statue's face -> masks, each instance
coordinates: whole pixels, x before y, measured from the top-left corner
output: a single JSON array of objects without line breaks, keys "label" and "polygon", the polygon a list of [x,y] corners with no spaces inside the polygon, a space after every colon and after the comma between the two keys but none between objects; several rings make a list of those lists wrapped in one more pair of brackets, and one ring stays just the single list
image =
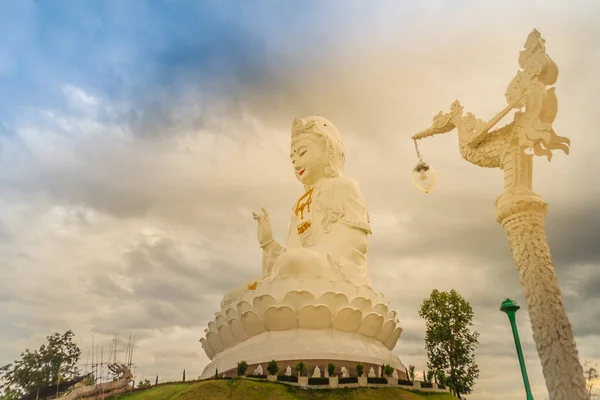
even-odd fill
[{"label": "statue's face", "polygon": [[291,152],[290,156],[297,178],[305,185],[313,185],[321,179],[325,177],[325,171],[328,166],[328,154],[325,147],[325,139],[317,135],[306,135],[293,143],[291,147]]}]

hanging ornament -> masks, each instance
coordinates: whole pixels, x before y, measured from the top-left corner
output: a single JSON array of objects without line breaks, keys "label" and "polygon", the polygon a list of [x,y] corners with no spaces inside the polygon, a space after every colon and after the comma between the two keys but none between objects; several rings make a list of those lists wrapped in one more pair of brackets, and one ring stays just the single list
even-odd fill
[{"label": "hanging ornament", "polygon": [[437,175],[435,169],[422,160],[422,157],[419,151],[416,138],[414,139],[415,147],[417,155],[419,161],[413,170],[411,175],[413,184],[420,190],[424,193],[427,194],[433,189],[435,184]]}]

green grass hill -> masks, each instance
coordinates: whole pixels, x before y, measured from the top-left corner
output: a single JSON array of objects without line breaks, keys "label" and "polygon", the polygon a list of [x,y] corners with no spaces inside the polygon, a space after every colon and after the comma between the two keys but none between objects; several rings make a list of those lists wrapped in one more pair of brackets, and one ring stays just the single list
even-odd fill
[{"label": "green grass hill", "polygon": [[455,397],[447,393],[436,393],[414,392],[398,388],[372,388],[307,390],[279,383],[246,379],[220,380],[214,380],[166,384],[160,385],[128,394],[112,397],[111,400],[215,400],[284,400],[299,399],[303,400],[314,399],[342,400],[455,400]]}]

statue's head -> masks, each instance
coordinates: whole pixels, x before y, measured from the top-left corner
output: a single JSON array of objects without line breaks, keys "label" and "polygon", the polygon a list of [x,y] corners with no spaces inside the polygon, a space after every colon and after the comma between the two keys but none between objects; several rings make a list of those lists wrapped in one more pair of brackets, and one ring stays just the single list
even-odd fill
[{"label": "statue's head", "polygon": [[292,124],[291,151],[290,155],[297,178],[308,188],[322,179],[339,176],[343,173],[345,162],[344,146],[340,135],[336,127],[328,119],[318,116],[310,116],[312,117],[296,118]]}]

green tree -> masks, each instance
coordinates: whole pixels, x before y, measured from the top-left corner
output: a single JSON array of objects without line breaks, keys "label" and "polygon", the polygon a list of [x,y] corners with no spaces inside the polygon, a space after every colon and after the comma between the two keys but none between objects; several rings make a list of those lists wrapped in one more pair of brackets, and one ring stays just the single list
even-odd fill
[{"label": "green tree", "polygon": [[391,365],[387,364],[386,364],[383,369],[384,374],[389,377],[391,377],[394,371],[394,369]]},{"label": "green tree", "polygon": [[151,384],[150,380],[146,379],[144,381],[140,381],[138,384],[138,389],[140,389],[147,388],[151,386]]},{"label": "green tree", "polygon": [[332,363],[328,363],[327,367],[328,375],[329,377],[333,377],[335,372],[335,365]]},{"label": "green tree", "polygon": [[356,370],[357,374],[358,377],[362,377],[364,372],[364,365],[360,363],[359,362],[356,366]]},{"label": "green tree", "polygon": [[408,374],[411,381],[414,381],[415,377],[415,366],[413,365],[409,365],[409,370]]},{"label": "green tree", "polygon": [[274,360],[273,360],[269,362],[267,366],[267,371],[272,375],[276,375],[280,368],[279,369],[278,363]]},{"label": "green tree", "polygon": [[435,374],[434,371],[430,370],[429,369],[426,373],[426,381],[430,383],[431,383],[433,379]]},{"label": "green tree", "polygon": [[78,377],[79,371],[77,364],[81,355],[81,350],[73,341],[74,333],[69,329],[63,334],[55,333],[47,337],[47,343],[42,345],[38,350],[32,351],[27,349],[20,355],[21,359],[0,367],[0,388],[4,396],[18,394],[33,394],[38,388],[57,384],[59,375],[61,380],[70,380]]},{"label": "green tree", "polygon": [[443,292],[434,289],[428,298],[424,300],[419,311],[419,315],[426,320],[426,329],[425,346],[428,357],[428,368],[437,373],[442,370],[448,377],[450,385],[459,399],[462,399],[461,394],[468,394],[472,392],[475,380],[479,375],[479,369],[475,362],[474,353],[478,343],[479,333],[471,330],[473,315],[473,310],[470,304],[457,291]]},{"label": "green tree", "polygon": [[244,360],[240,362],[238,362],[237,367],[237,375],[239,376],[243,376],[245,375],[248,368],[248,365],[246,361]]},{"label": "green tree", "polygon": [[306,366],[301,360],[296,366],[296,371],[298,372],[299,376],[303,376],[306,371]]}]

